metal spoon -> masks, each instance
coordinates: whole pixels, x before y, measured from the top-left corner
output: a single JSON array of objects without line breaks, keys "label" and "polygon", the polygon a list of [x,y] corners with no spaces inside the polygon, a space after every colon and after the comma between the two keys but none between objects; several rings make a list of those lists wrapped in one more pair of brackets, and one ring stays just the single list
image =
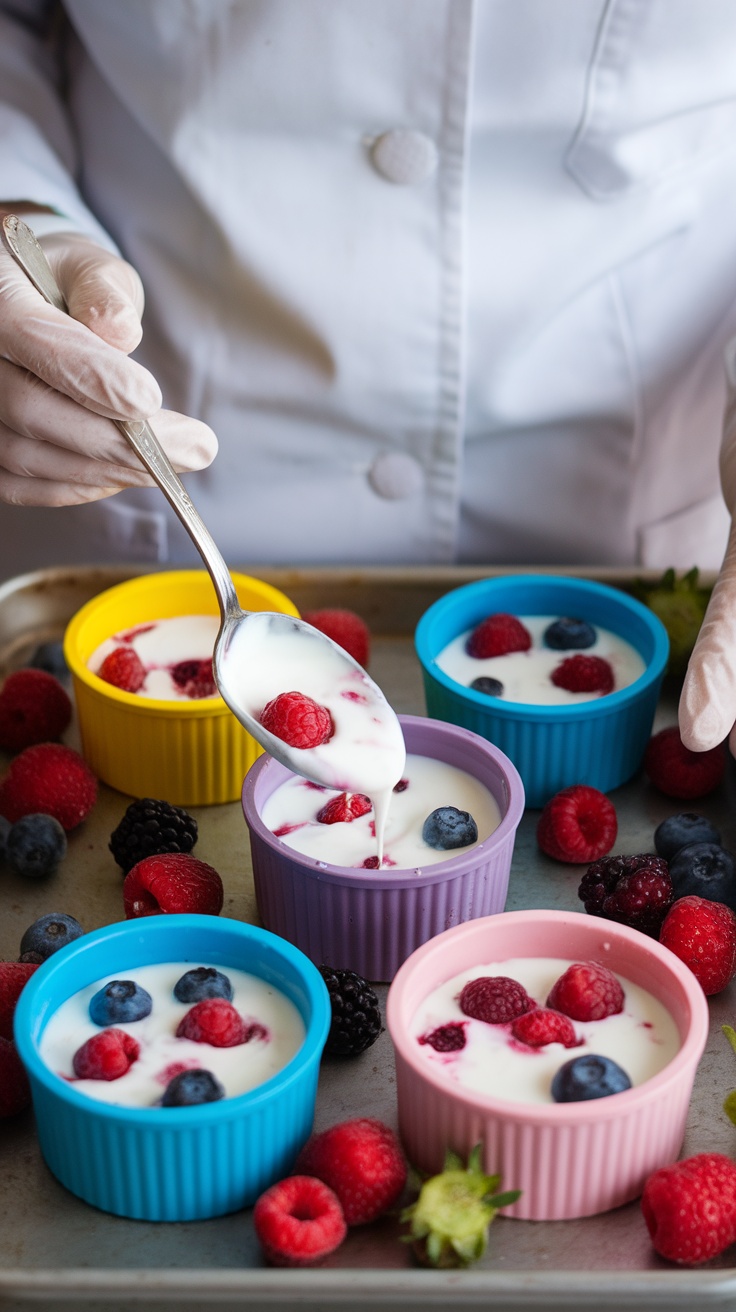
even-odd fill
[{"label": "metal spoon", "polygon": [[[213,670],[219,693],[234,715],[266,751],[289,769],[320,784],[376,795],[392,788],[402,775],[405,752],[400,724],[384,695],[362,667],[335,642],[302,620],[274,612],[246,612],[241,607],[226,563],[147,421],[120,421],[115,423],[178,516],[198,550],[211,577],[221,613],[221,622],[214,649]],[[331,701],[341,721],[346,708],[351,710],[346,733],[339,723],[330,742],[318,748],[294,749],[263,727],[258,717],[270,697],[296,689],[326,704]],[[33,231],[16,215],[3,218],[3,235],[8,249],[45,301],[67,315],[69,309]],[[366,754],[366,731],[370,741]]]}]

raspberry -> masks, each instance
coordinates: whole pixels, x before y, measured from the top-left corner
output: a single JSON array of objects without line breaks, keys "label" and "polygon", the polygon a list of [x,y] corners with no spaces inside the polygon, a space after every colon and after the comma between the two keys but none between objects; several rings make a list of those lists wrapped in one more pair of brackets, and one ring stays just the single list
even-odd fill
[{"label": "raspberry", "polygon": [[576,654],[563,660],[555,669],[550,676],[553,685],[574,693],[599,693],[603,695],[612,692],[615,684],[613,671],[608,661],[600,657]]},{"label": "raspberry", "polygon": [[123,880],[123,896],[126,919],[162,913],[194,913],[216,915],[222,910],[224,893],[221,877],[213,867],[186,853],[166,853],[145,858],[132,868]]},{"label": "raspberry", "polygon": [[62,744],[42,743],[27,748],[12,760],[6,773],[0,782],[0,813],[12,823],[31,813],[41,813],[54,816],[67,832],[80,824],[90,813],[97,799],[97,780],[79,753]]},{"label": "raspberry", "polygon": [[113,649],[103,661],[97,673],[99,678],[113,686],[131,693],[137,693],[145,682],[146,672],[142,662],[133,648],[121,646]]},{"label": "raspberry", "polygon": [[561,1012],[572,1019],[580,1022],[599,1020],[623,1010],[624,998],[623,988],[614,974],[606,967],[593,962],[573,963],[553,985],[547,1000],[547,1006]]},{"label": "raspberry", "polygon": [[618,826],[616,811],[612,802],[599,790],[584,784],[577,784],[561,790],[545,804],[537,824],[537,842],[542,851],[553,859],[569,863],[581,863],[593,861],[609,852],[616,838]]},{"label": "raspberry", "polygon": [[438,1027],[421,1037],[417,1041],[422,1045],[430,1045],[435,1051],[443,1053],[462,1050],[466,1045],[465,1022],[452,1022]]},{"label": "raspberry", "polygon": [[246,1043],[252,1036],[244,1020],[230,1002],[222,998],[210,998],[197,1003],[187,1012],[178,1025],[176,1032],[177,1037],[211,1045],[218,1048],[229,1048]]},{"label": "raspberry", "polygon": [[78,1079],[94,1079],[112,1081],[122,1077],[137,1059],[140,1051],[140,1044],[125,1031],[115,1028],[109,1028],[96,1033],[75,1052],[73,1059],[73,1069]]},{"label": "raspberry", "polygon": [[339,1123],[312,1137],[301,1151],[295,1167],[299,1173],[315,1176],[334,1190],[342,1206],[347,1226],[370,1223],[388,1210],[396,1202],[406,1183],[407,1167],[398,1139],[389,1126],[374,1118],[359,1118]]},{"label": "raspberry", "polygon": [[49,673],[35,669],[21,669],[7,677],[0,692],[0,748],[9,752],[17,752],[29,746],[58,739],[69,726],[72,715],[72,705],[69,697],[59,680]]},{"label": "raspberry", "polygon": [[212,658],[187,660],[179,662],[171,668],[171,678],[178,689],[187,697],[191,699],[200,699],[217,695],[217,688],[214,676]]},{"label": "raspberry", "polygon": [[511,978],[503,976],[481,976],[468,982],[463,988],[459,997],[460,1008],[465,1015],[492,1024],[504,1024],[533,1009],[536,1005],[521,984]]},{"label": "raspberry", "polygon": [[674,952],[693,972],[707,996],[719,993],[736,975],[736,914],[725,904],[690,895],[677,899],[669,910],[660,932],[660,942]]},{"label": "raspberry", "polygon": [[316,820],[321,824],[347,823],[368,813],[372,808],[372,804],[369,798],[363,794],[348,794],[344,792],[329,800],[317,813]]},{"label": "raspberry", "polygon": [[29,1106],[31,1101],[30,1086],[26,1072],[19,1057],[14,1043],[4,1037],[0,1037],[0,1120],[18,1114]]},{"label": "raspberry", "polygon": [[196,843],[198,835],[197,821],[183,809],[161,800],[146,798],[131,803],[110,838],[109,847],[117,864],[127,873],[133,866],[146,857],[169,852],[190,852]]},{"label": "raspberry", "polygon": [[657,937],[665,916],[675,898],[666,860],[648,853],[639,855],[607,857],[591,865],[579,885],[578,894],[589,914],[599,915]]},{"label": "raspberry", "polygon": [[466,642],[466,653],[472,657],[479,659],[491,658],[512,652],[529,650],[532,645],[531,635],[521,621],[513,615],[501,612],[497,612],[484,619],[471,633]]},{"label": "raspberry", "polygon": [[736,1164],[724,1155],[717,1153],[701,1153],[655,1171],[646,1181],[641,1200],[641,1208],[654,1248],[662,1257],[683,1265],[695,1266],[715,1257],[736,1241]]},{"label": "raspberry", "polygon": [[265,1258],[272,1265],[282,1267],[308,1267],[319,1263],[338,1248],[347,1234],[347,1224],[337,1195],[322,1181],[308,1175],[293,1175],[271,1186],[256,1201],[253,1213],[254,1228]]},{"label": "raspberry", "polygon": [[26,982],[38,967],[38,963],[0,962],[0,1037],[7,1040],[13,1040],[13,1017],[17,1001]]},{"label": "raspberry", "polygon": [[537,1008],[515,1018],[511,1026],[511,1033],[517,1040],[535,1048],[545,1046],[552,1043],[559,1043],[568,1048],[578,1045],[579,1041],[569,1018],[560,1012],[547,1008]]},{"label": "raspberry", "polygon": [[362,667],[366,668],[369,662],[371,637],[369,629],[363,619],[350,609],[326,608],[304,612],[303,618],[306,623],[310,624],[338,644]]},{"label": "raspberry", "polygon": [[364,1051],[376,1041],[382,1028],[378,996],[365,979],[354,971],[321,965],[319,969],[330,996],[332,1019],[324,1051],[328,1055],[343,1057],[356,1055]]},{"label": "raspberry", "polygon": [[714,790],[722,780],[725,769],[725,755],[722,745],[703,752],[693,752],[684,746],[677,726],[669,726],[650,737],[643,760],[643,768],[656,788],[668,796],[680,799],[691,799],[703,796]]},{"label": "raspberry", "polygon": [[270,732],[291,746],[301,749],[313,748],[327,742],[334,732],[334,725],[329,711],[301,692],[292,691],[280,694],[269,702],[261,713],[260,722]]}]

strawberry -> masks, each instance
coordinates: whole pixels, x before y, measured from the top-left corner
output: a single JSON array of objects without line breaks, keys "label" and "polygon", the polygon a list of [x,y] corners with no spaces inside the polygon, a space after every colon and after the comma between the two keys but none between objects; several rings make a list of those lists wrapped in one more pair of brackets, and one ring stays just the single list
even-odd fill
[{"label": "strawberry", "polygon": [[254,1228],[265,1258],[272,1265],[282,1267],[308,1267],[318,1264],[338,1248],[347,1234],[347,1226],[339,1199],[332,1189],[313,1176],[293,1175],[271,1186],[256,1201],[253,1213]]},{"label": "strawberry", "polygon": [[317,813],[316,820],[323,824],[332,824],[340,822],[348,823],[357,818],[368,813],[373,808],[370,800],[365,794],[348,794],[344,792],[329,800]]},{"label": "strawberry", "polygon": [[299,1173],[316,1176],[335,1191],[342,1206],[347,1226],[363,1224],[374,1220],[385,1212],[396,1202],[406,1183],[407,1166],[397,1137],[387,1125],[374,1118],[359,1118],[339,1123],[311,1138],[303,1148],[297,1160],[296,1169]]},{"label": "strawberry", "polygon": [[660,942],[674,952],[692,971],[708,996],[719,993],[736,976],[736,915],[726,904],[708,900],[692,894],[675,900],[664,921],[660,933]]},{"label": "strawberry", "polygon": [[615,684],[613,671],[608,661],[598,656],[576,654],[565,659],[555,668],[550,677],[554,685],[574,693],[599,693],[603,696],[613,691]]},{"label": "strawberry", "polygon": [[109,1028],[100,1031],[92,1036],[75,1052],[72,1063],[75,1074],[79,1079],[94,1079],[112,1081],[122,1077],[137,1059],[140,1051],[140,1044],[125,1031],[117,1028]]},{"label": "strawberry", "polygon": [[232,1004],[224,998],[215,997],[205,999],[193,1005],[180,1022],[176,1031],[177,1037],[209,1044],[214,1047],[223,1048],[238,1046],[247,1042],[250,1036],[249,1028]]},{"label": "strawberry", "polygon": [[225,899],[221,877],[213,867],[187,853],[165,853],[149,856],[140,861],[128,872],[123,882],[123,896],[126,919],[162,913],[194,913],[218,915]]},{"label": "strawberry", "polygon": [[536,1005],[521,984],[511,978],[503,976],[480,976],[466,983],[459,996],[459,1005],[464,1014],[489,1024],[504,1024],[533,1009]]},{"label": "strawberry", "polygon": [[367,668],[369,660],[371,636],[368,627],[363,619],[352,610],[336,608],[326,608],[305,612],[301,618],[340,645],[362,667]]},{"label": "strawberry", "polygon": [[9,1040],[13,1039],[13,1017],[17,1001],[26,982],[38,967],[38,963],[6,962],[0,962],[0,1037]]},{"label": "strawberry", "polygon": [[573,963],[558,979],[552,987],[547,1000],[547,1006],[561,1012],[572,1019],[580,1022],[599,1020],[623,1010],[624,998],[623,988],[614,974],[606,967],[595,962]]},{"label": "strawberry", "polygon": [[680,1264],[690,1266],[699,1265],[718,1255],[736,1241],[736,1164],[722,1153],[704,1152],[656,1170],[646,1181],[641,1200],[641,1210],[655,1250],[663,1257]]},{"label": "strawberry", "polygon": [[513,615],[501,612],[497,612],[485,618],[471,633],[466,642],[466,653],[472,657],[479,659],[486,659],[512,652],[529,650],[532,645],[531,635],[521,621]]},{"label": "strawberry", "polygon": [[410,1223],[409,1233],[401,1238],[411,1243],[416,1258],[423,1265],[445,1269],[467,1267],[482,1257],[487,1245],[488,1229],[497,1212],[516,1201],[521,1193],[517,1190],[497,1193],[502,1177],[486,1175],[481,1164],[482,1145],[478,1144],[471,1152],[466,1163],[450,1149],[446,1151],[443,1172],[423,1181],[417,1200],[401,1212],[400,1221]]},{"label": "strawberry", "polygon": [[617,815],[614,805],[602,792],[588,785],[576,784],[562,790],[546,802],[539,819],[536,836],[539,847],[547,855],[556,860],[568,863],[582,863],[595,861],[609,852],[615,841],[618,829]]},{"label": "strawberry", "polygon": [[16,671],[7,677],[0,692],[0,748],[9,752],[17,752],[29,746],[58,739],[69,726],[72,715],[72,705],[69,697],[59,680],[44,670],[28,668]]},{"label": "strawberry", "polygon": [[0,1037],[0,1119],[16,1115],[27,1108],[31,1101],[30,1086],[26,1072],[19,1057],[14,1043],[4,1037]]},{"label": "strawberry", "polygon": [[146,671],[135,650],[131,647],[122,646],[113,649],[104,660],[97,673],[99,678],[113,686],[131,693],[137,693],[143,685],[146,677]]},{"label": "strawberry", "polygon": [[531,1047],[537,1048],[553,1043],[559,1043],[568,1048],[577,1046],[579,1042],[573,1026],[569,1018],[560,1012],[547,1008],[537,1008],[514,1019],[511,1026],[511,1033],[517,1040]]},{"label": "strawberry", "polygon": [[199,699],[217,695],[217,688],[214,677],[212,658],[187,660],[179,662],[172,667],[170,673],[174,683],[189,699]]},{"label": "strawberry", "polygon": [[80,754],[63,744],[43,743],[28,747],[12,760],[6,773],[0,781],[0,813],[13,823],[27,814],[41,813],[53,816],[67,832],[80,824],[89,814],[97,800],[97,780]]},{"label": "strawberry", "polygon": [[269,702],[261,713],[260,722],[270,732],[291,746],[301,749],[313,748],[327,742],[334,732],[334,725],[329,710],[301,692],[292,691],[280,694]]},{"label": "strawberry", "polygon": [[713,791],[722,780],[725,770],[725,753],[722,745],[702,752],[693,752],[683,744],[678,726],[669,726],[650,737],[643,760],[643,768],[656,788],[668,796],[680,799],[691,799],[703,796]]}]

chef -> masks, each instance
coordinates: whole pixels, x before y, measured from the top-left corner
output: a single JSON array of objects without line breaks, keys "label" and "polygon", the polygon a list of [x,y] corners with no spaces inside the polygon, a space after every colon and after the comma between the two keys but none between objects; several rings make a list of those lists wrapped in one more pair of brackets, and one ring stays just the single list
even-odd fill
[{"label": "chef", "polygon": [[[198,559],[184,530],[137,465],[110,418],[149,416],[178,469],[193,472],[188,489],[231,563],[596,564],[718,568],[736,499],[736,475],[719,487],[718,458],[727,388],[724,352],[736,329],[736,8],[725,0],[268,0],[66,0],[0,0],[0,160],[4,208],[25,217],[42,241],[69,302],[74,323],[44,304],[4,250],[0,264],[0,542],[4,575],[63,562],[191,563]],[[700,671],[721,668],[735,586],[725,573],[725,593]],[[707,746],[695,726],[712,713],[712,671],[690,710],[693,745]]]}]

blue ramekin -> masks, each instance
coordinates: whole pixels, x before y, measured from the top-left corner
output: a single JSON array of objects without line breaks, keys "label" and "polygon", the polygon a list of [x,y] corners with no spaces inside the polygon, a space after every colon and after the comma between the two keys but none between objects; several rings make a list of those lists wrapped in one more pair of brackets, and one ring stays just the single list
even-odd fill
[{"label": "blue ramekin", "polygon": [[[230,919],[195,915],[158,915],[114,924],[89,933],[55,953],[35,972],[22,992],[15,1014],[15,1040],[29,1076],[41,1150],[52,1173],[72,1193],[101,1210],[134,1219],[150,1221],[204,1220],[251,1205],[263,1190],[289,1172],[312,1128],[320,1060],[331,1018],[329,996],[318,970],[298,949],[264,929]],[[97,1102],[54,1073],[39,1056],[39,1042],[50,1017],[63,1002],[80,989],[112,973],[161,962],[181,961],[247,970],[281,990],[296,1006],[305,1024],[306,1040],[291,1061],[268,1081],[242,1095],[195,1107],[133,1108]]]},{"label": "blue ramekin", "polygon": [[[651,731],[669,651],[667,631],[653,612],[624,592],[604,584],[568,576],[532,574],[483,579],[458,588],[436,601],[421,617],[415,633],[415,647],[423,672],[427,712],[431,717],[456,723],[481,735],[501,749],[517,767],[523,782],[528,807],[541,807],[560,789],[582,782],[607,793],[633,776],[640,766]],[[632,644],[645,662],[646,671],[628,687],[596,699],[570,705],[533,705],[491,697],[463,686],[439,669],[435,659],[448,643],[493,612],[577,617],[612,631]]]}]

